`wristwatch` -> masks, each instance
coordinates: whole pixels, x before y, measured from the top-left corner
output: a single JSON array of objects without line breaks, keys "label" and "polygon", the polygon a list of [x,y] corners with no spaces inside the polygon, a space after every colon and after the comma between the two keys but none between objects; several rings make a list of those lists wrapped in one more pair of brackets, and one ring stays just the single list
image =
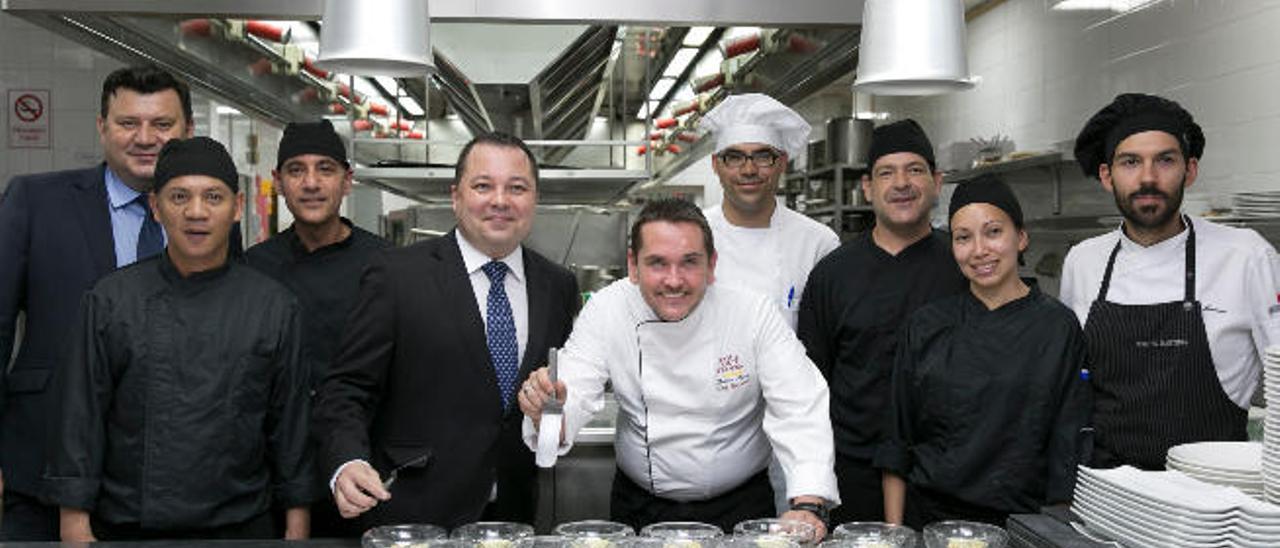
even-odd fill
[{"label": "wristwatch", "polygon": [[829,511],[825,505],[813,502],[795,502],[790,504],[790,509],[794,511],[805,511],[813,514],[817,517],[825,524],[829,523]]}]

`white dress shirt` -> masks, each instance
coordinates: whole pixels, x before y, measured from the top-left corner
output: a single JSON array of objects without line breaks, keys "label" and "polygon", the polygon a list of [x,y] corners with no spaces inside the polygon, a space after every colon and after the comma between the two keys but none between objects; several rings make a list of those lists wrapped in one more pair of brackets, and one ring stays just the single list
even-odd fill
[{"label": "white dress shirt", "polygon": [[[518,364],[523,363],[529,329],[527,287],[523,263],[522,246],[517,246],[514,251],[498,260],[507,264],[508,272],[504,279],[504,288],[511,307],[516,331],[518,346]],[[488,277],[481,268],[493,259],[477,249],[467,240],[461,231],[456,231],[457,240],[466,271],[471,283],[482,320],[487,328],[488,323],[487,312],[488,295],[491,285]]]},{"label": "white dress shirt", "polygon": [[795,330],[800,301],[810,272],[817,262],[841,244],[833,229],[778,204],[767,228],[748,228],[734,225],[727,220],[722,209],[722,203],[703,210],[712,230],[718,259],[715,270],[717,283],[737,285],[763,294],[779,307],[788,326]]},{"label": "white dress shirt", "polygon": [[[563,454],[569,451],[580,428],[604,407],[604,386],[610,381],[619,406],[615,447],[619,469],[636,483],[657,496],[680,501],[704,500],[723,494],[762,471],[775,453],[786,476],[787,496],[814,495],[835,504],[839,501],[833,469],[834,455],[827,384],[777,310],[762,296],[737,288],[711,285],[694,311],[681,322],[661,322],[644,301],[637,285],[624,278],[596,293],[585,305],[559,358],[559,378],[567,384]],[[536,435],[528,417],[523,425],[526,444],[536,447]]]},{"label": "white dress shirt", "polygon": [[[1241,408],[1247,408],[1259,382],[1261,371],[1261,357],[1267,346],[1280,343],[1280,267],[1275,249],[1255,231],[1215,224],[1197,217],[1189,217],[1195,228],[1196,297],[1200,302],[1211,353],[1219,380],[1227,396]],[[1112,303],[1139,305],[1178,301],[1184,298],[1184,266],[1187,231],[1148,247],[1137,244],[1119,229],[1078,243],[1069,251],[1064,262],[1059,298],[1075,312],[1082,325],[1086,322],[1092,303],[1097,297],[1108,258],[1118,239],[1122,244],[1116,260],[1107,299]]]}]

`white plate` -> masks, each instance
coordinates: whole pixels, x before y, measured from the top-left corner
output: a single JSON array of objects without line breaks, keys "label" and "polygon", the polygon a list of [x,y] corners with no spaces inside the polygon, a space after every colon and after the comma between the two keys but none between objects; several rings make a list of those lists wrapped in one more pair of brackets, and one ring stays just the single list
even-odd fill
[{"label": "white plate", "polygon": [[1151,530],[1169,530],[1171,535],[1186,540],[1211,542],[1215,539],[1236,539],[1231,545],[1245,544],[1274,547],[1280,538],[1280,534],[1263,530],[1255,530],[1239,520],[1234,520],[1225,524],[1201,523],[1191,520],[1170,519],[1164,516],[1146,513],[1135,507],[1109,507],[1085,501],[1079,507],[1089,508],[1102,513],[1118,522],[1133,524]]},{"label": "white plate", "polygon": [[1134,508],[1114,507],[1087,501],[1081,501],[1073,506],[1078,511],[1089,511],[1106,515],[1116,521],[1130,524],[1148,529],[1166,531],[1171,536],[1175,536],[1183,540],[1207,542],[1229,538],[1233,532],[1232,522],[1220,523],[1205,523],[1167,518],[1163,516],[1147,514]]},{"label": "white plate", "polygon": [[1261,472],[1251,475],[1243,475],[1196,469],[1197,468],[1181,467],[1172,465],[1167,467],[1168,470],[1181,472],[1188,476],[1212,483],[1225,483],[1249,486],[1254,485],[1261,485],[1264,480],[1263,474]]},{"label": "white plate", "polygon": [[1127,466],[1109,470],[1096,470],[1081,466],[1078,476],[1084,481],[1096,485],[1102,485],[1131,494],[1138,500],[1151,500],[1161,505],[1201,514],[1224,515],[1234,511],[1256,523],[1280,525],[1280,506],[1261,503],[1232,488],[1212,485],[1190,478],[1179,472],[1153,472],[1143,471]]},{"label": "white plate", "polygon": [[1179,538],[1166,529],[1153,530],[1141,524],[1135,524],[1109,513],[1101,512],[1085,506],[1074,505],[1073,510],[1084,519],[1088,525],[1098,527],[1111,536],[1120,540],[1126,546],[1144,548],[1149,546],[1162,548],[1173,546],[1192,548],[1223,546],[1228,539],[1224,536],[1219,540],[1208,542]]},{"label": "white plate", "polygon": [[1073,503],[1072,508],[1078,512],[1086,507],[1096,515],[1101,515],[1118,522],[1132,524],[1147,530],[1158,529],[1162,531],[1169,527],[1177,529],[1178,536],[1203,539],[1205,535],[1225,535],[1236,539],[1232,546],[1247,545],[1274,548],[1280,538],[1280,526],[1269,526],[1256,524],[1239,517],[1233,518],[1225,522],[1203,522],[1176,516],[1168,516],[1143,510],[1131,503],[1102,503],[1096,504],[1086,499]]},{"label": "white plate", "polygon": [[1259,452],[1256,464],[1252,469],[1246,470],[1184,462],[1170,457],[1166,462],[1166,469],[1175,469],[1188,473],[1203,473],[1222,477],[1235,478],[1243,480],[1256,479],[1261,477],[1263,462],[1261,451]]}]

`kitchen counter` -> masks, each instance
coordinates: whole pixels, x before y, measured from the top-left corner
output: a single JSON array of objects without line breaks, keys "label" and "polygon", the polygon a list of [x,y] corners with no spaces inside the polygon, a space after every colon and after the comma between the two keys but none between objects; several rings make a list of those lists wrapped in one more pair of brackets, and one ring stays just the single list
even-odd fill
[{"label": "kitchen counter", "polygon": [[145,547],[202,548],[269,548],[273,547],[284,548],[359,548],[361,544],[359,539],[317,539],[302,541],[266,540],[173,540],[126,542],[97,542],[87,545],[83,544],[52,542],[0,542],[0,548],[42,548],[91,546],[95,548],[141,548]]}]

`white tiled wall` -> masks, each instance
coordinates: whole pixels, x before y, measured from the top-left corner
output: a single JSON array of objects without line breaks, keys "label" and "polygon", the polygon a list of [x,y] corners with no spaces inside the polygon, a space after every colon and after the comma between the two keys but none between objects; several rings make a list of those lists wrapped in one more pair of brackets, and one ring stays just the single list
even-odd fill
[{"label": "white tiled wall", "polygon": [[893,118],[916,117],[924,126],[939,149],[975,137],[1010,136],[1020,150],[1038,150],[1073,138],[1087,119],[1119,93],[1134,91],[1157,94],[1176,100],[1193,113],[1208,137],[1199,182],[1188,194],[1214,194],[1261,188],[1280,189],[1280,162],[1275,161],[1280,134],[1280,0],[1163,0],[1124,15],[1106,11],[1058,11],[1050,9],[1053,0],[1009,0],[968,23],[969,70],[982,80],[972,91],[929,98],[880,98],[879,106],[891,111]]},{"label": "white tiled wall", "polygon": [[101,157],[95,122],[99,106],[100,84],[107,74],[123,65],[118,61],[7,13],[0,13],[0,99],[7,103],[8,89],[46,89],[50,91],[51,148],[45,149],[10,149],[7,134],[11,110],[7,104],[0,115],[5,134],[0,142],[0,190],[12,176],[27,173],[84,167],[100,161]]}]

